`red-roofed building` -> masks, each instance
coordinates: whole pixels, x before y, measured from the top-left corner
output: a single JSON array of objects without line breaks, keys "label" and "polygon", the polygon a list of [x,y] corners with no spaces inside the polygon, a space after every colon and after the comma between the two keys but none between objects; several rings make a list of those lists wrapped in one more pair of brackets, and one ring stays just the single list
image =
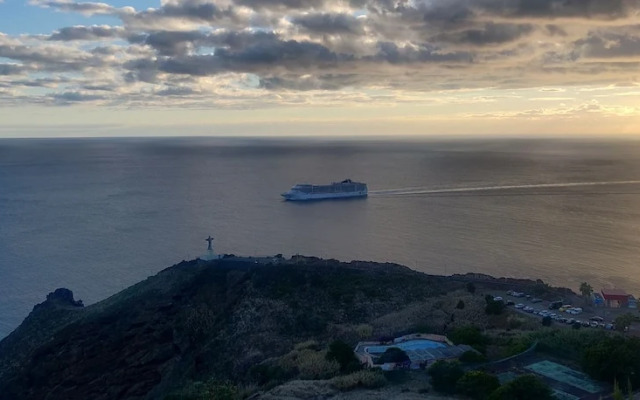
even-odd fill
[{"label": "red-roofed building", "polygon": [[602,289],[601,292],[607,306],[612,307],[626,307],[629,300],[629,295],[624,290],[618,289],[612,288],[614,289]]}]

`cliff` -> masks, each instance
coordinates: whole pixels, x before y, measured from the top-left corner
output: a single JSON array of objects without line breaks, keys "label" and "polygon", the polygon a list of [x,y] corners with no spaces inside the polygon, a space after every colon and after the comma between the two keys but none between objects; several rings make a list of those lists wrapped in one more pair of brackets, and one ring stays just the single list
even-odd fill
[{"label": "cliff", "polygon": [[[311,339],[325,344],[337,337],[352,343],[360,338],[359,324],[369,324],[371,337],[393,334],[428,322],[442,331],[453,318],[454,302],[441,295],[466,287],[464,280],[426,275],[398,265],[363,262],[344,263],[309,257],[287,260],[277,259],[271,262],[229,258],[210,262],[193,261],[177,264],[99,303],[84,308],[68,290],[56,290],[26,318],[19,328],[0,342],[0,400],[57,399],[159,399],[190,381],[216,379],[246,382],[250,368],[263,360],[284,354],[296,343]],[[464,319],[477,318],[485,313],[469,306],[464,310],[455,310]]]},{"label": "cliff", "polygon": [[258,264],[228,259],[205,263],[195,261],[179,263],[101,302],[88,307],[76,303],[69,291],[58,290],[33,310],[20,327],[0,343],[0,399],[156,399],[189,380],[204,379],[212,376],[224,379],[242,380],[250,366],[266,358],[284,353],[296,342],[310,338],[328,339],[335,333],[330,330],[339,324],[363,322],[384,314],[416,299],[431,296],[442,289],[432,283],[435,278],[414,272],[405,267],[367,263],[346,264],[312,258],[304,258],[278,264]]}]

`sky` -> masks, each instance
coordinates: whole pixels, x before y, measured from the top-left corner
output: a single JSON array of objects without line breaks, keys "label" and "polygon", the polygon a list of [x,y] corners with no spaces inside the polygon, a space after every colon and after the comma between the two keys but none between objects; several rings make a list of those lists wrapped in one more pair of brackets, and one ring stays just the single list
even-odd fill
[{"label": "sky", "polygon": [[349,137],[362,135],[565,136],[638,136],[640,132],[640,0],[111,0],[103,2],[84,2],[69,0],[0,0],[0,138],[79,136],[292,136],[331,135]]}]

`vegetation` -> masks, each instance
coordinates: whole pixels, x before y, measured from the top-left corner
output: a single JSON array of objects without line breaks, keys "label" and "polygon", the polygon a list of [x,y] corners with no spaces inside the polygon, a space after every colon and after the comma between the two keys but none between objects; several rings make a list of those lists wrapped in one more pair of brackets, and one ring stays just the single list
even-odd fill
[{"label": "vegetation", "polygon": [[586,282],[582,282],[580,286],[579,290],[584,297],[588,300],[593,292],[593,287],[589,284]]},{"label": "vegetation", "polygon": [[470,350],[465,352],[460,356],[459,361],[463,363],[470,364],[486,362],[487,360],[486,356],[482,354],[475,351]]},{"label": "vegetation", "polygon": [[356,371],[361,368],[360,363],[354,353],[353,349],[346,343],[340,340],[335,340],[330,345],[326,357],[327,360],[331,361],[335,361],[339,364],[341,373],[348,373]]},{"label": "vegetation", "polygon": [[615,381],[634,387],[640,387],[640,339],[636,338],[627,338],[620,336],[604,337],[598,342],[585,349],[582,359],[582,369],[593,378],[611,383]]},{"label": "vegetation", "polygon": [[501,386],[488,397],[489,400],[554,400],[551,389],[542,381],[533,375],[522,375]]},{"label": "vegetation", "polygon": [[389,363],[399,363],[410,362],[410,358],[402,349],[395,347],[391,347],[386,350],[380,357],[378,361],[380,364]]},{"label": "vegetation", "polygon": [[617,381],[615,381],[613,387],[614,389],[612,395],[612,400],[633,400],[634,396],[633,397],[633,392],[630,384],[627,384],[627,392],[628,398],[626,399]]},{"label": "vegetation", "polygon": [[471,325],[465,325],[454,329],[446,335],[454,344],[466,344],[471,346],[475,349],[484,354],[486,351],[486,347],[489,342],[489,338],[482,334],[481,330],[477,326]]},{"label": "vegetation", "polygon": [[454,394],[456,391],[456,387],[458,380],[465,374],[459,363],[455,361],[451,362],[441,360],[436,362],[428,368],[428,373],[431,378],[431,383],[434,389],[439,392],[449,394]]},{"label": "vegetation", "polygon": [[638,317],[630,313],[626,313],[617,317],[616,316],[615,323],[614,321],[616,330],[621,331],[621,332],[625,331],[629,328],[632,323],[638,321]]},{"label": "vegetation", "polygon": [[465,304],[463,300],[459,300],[456,306],[456,309],[464,309],[465,305]]},{"label": "vegetation", "polygon": [[474,294],[476,290],[474,283],[470,282],[469,281],[466,285],[466,288],[469,293]]},{"label": "vegetation", "polygon": [[500,384],[498,378],[495,376],[482,371],[468,371],[457,381],[456,388],[457,392],[476,400],[486,400],[492,392],[499,388]]},{"label": "vegetation", "polygon": [[385,386],[387,382],[381,370],[377,369],[372,369],[368,370],[362,370],[354,372],[350,374],[336,377],[331,380],[331,384],[337,389],[343,391],[347,391],[360,388],[375,389]]},{"label": "vegetation", "polygon": [[543,326],[551,326],[552,322],[553,321],[551,317],[547,315],[543,317],[541,322]]},{"label": "vegetation", "polygon": [[240,400],[242,396],[237,387],[229,382],[221,382],[213,380],[205,382],[195,382],[188,385],[182,389],[164,397],[164,400]]},{"label": "vegetation", "polygon": [[537,350],[555,356],[578,362],[581,360],[584,350],[591,347],[605,339],[607,337],[607,333],[601,330],[597,330],[589,329],[577,331],[565,329],[556,329],[552,330],[540,331],[527,335],[527,339],[531,342],[538,341]]},{"label": "vegetation", "polygon": [[485,312],[489,315],[500,315],[506,306],[505,306],[504,302],[499,300],[497,302],[491,295],[487,295],[485,298],[486,302]]}]

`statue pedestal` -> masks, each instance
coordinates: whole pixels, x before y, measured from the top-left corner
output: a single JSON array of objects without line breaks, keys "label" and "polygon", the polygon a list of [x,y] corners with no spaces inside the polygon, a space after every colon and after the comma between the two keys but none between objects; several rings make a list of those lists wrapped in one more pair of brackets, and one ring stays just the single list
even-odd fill
[{"label": "statue pedestal", "polygon": [[216,260],[220,258],[220,256],[214,253],[213,250],[208,250],[207,252],[200,257],[200,259],[207,261]]}]

